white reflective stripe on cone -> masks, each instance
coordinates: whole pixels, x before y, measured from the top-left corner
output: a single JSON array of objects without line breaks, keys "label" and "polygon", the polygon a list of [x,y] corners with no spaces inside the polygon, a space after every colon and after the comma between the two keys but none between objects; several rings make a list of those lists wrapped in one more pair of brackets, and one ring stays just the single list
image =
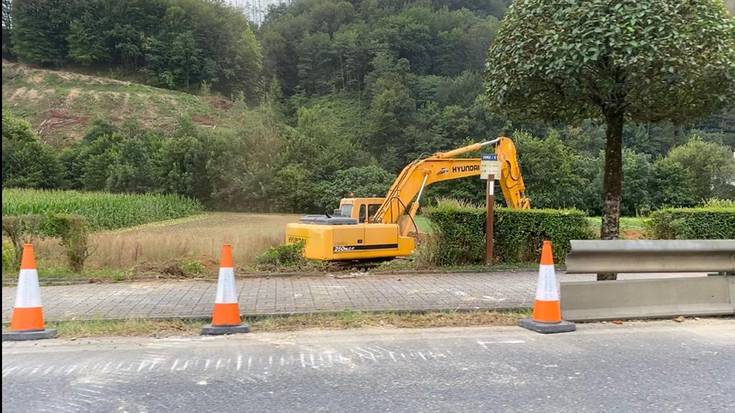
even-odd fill
[{"label": "white reflective stripe on cone", "polygon": [[237,303],[237,294],[234,277],[234,268],[226,267],[221,267],[219,273],[217,291],[215,303]]},{"label": "white reflective stripe on cone", "polygon": [[540,265],[539,270],[539,274],[536,293],[536,299],[544,301],[559,301],[559,293],[555,275],[555,270],[553,265]]},{"label": "white reflective stripe on cone", "polygon": [[19,308],[34,307],[42,307],[37,271],[36,269],[21,269],[19,273],[19,277],[16,295],[15,307]]}]

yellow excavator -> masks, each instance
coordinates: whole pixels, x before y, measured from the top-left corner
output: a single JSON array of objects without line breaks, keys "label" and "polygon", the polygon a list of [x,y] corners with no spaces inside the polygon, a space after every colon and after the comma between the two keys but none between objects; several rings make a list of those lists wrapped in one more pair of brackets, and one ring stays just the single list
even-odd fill
[{"label": "yellow excavator", "polygon": [[286,243],[304,242],[304,256],[309,259],[328,261],[359,260],[378,260],[410,255],[414,251],[418,232],[414,219],[424,188],[432,183],[479,175],[481,159],[475,158],[459,158],[460,155],[477,151],[486,146],[495,145],[495,151],[501,170],[499,182],[507,204],[511,208],[530,209],[530,201],[525,195],[525,185],[522,177],[515,146],[509,138],[501,137],[493,140],[474,144],[445,152],[440,152],[423,159],[415,160],[403,169],[383,198],[345,198],[340,201],[340,206],[334,215],[306,215],[297,223],[287,224]]}]

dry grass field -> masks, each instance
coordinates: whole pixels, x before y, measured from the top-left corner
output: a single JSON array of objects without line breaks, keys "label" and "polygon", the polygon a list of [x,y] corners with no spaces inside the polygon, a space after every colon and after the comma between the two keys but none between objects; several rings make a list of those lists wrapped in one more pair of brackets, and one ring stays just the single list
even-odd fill
[{"label": "dry grass field", "polygon": [[[149,265],[153,267],[172,262],[198,261],[206,266],[217,267],[221,245],[226,242],[232,244],[236,265],[250,265],[256,256],[270,247],[284,242],[286,223],[298,221],[300,215],[278,214],[231,213],[215,212],[179,219],[159,222],[120,230],[99,232],[91,234],[92,253],[86,264],[86,269],[104,268],[127,269]],[[39,240],[37,250],[42,262],[61,265],[64,261],[62,248],[58,244],[58,240]]]}]

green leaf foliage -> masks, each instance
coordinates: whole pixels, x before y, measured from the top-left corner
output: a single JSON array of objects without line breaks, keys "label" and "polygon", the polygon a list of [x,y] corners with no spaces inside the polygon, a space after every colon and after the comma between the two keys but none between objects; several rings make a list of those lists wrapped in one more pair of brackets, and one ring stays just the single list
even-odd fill
[{"label": "green leaf foliage", "polygon": [[249,22],[239,9],[220,1],[192,0],[89,0],[81,1],[59,0],[20,0],[12,3],[12,49],[22,61],[36,64],[60,66],[70,63],[75,63],[88,66],[117,68],[131,75],[143,73],[149,83],[170,88],[192,90],[206,80],[216,91],[229,95],[243,94],[251,102],[256,101],[261,91],[262,61],[262,49]]},{"label": "green leaf foliage", "polygon": [[[551,240],[554,247],[554,255],[556,263],[562,263],[570,247],[570,239],[589,239],[593,236],[584,213],[571,209],[558,210],[544,209],[518,210],[506,208],[495,208],[494,241],[494,261],[504,263],[535,262],[539,260],[541,248],[544,240]],[[434,207],[426,208],[423,213],[429,218],[436,229],[438,240],[434,254],[438,265],[451,265],[483,262],[485,257],[485,236],[486,214],[485,208],[444,200]]]},{"label": "green leaf foliage", "polygon": [[696,135],[685,144],[674,148],[669,153],[667,158],[680,165],[684,172],[684,176],[680,183],[691,189],[691,195],[698,201],[713,198],[726,198],[735,199],[735,160],[732,149],[713,142],[706,142]]},{"label": "green leaf foliage", "polygon": [[[114,229],[187,216],[201,211],[201,205],[196,201],[176,195],[136,194],[116,194],[96,192],[54,191],[23,189],[2,189],[2,204],[3,216],[22,215],[41,215],[45,216],[62,214],[83,216],[88,222],[91,230]],[[47,235],[53,235],[53,231],[46,229]]]},{"label": "green leaf foliage", "polygon": [[282,268],[294,268],[302,265],[306,262],[303,256],[303,251],[306,244],[302,241],[283,245],[274,246],[270,248],[256,258],[256,264],[259,269],[266,270],[276,270]]},{"label": "green leaf foliage", "polygon": [[517,0],[510,6],[488,55],[486,71],[487,91],[493,105],[503,111],[546,119],[575,120],[599,116],[610,110],[622,111],[633,121],[655,121],[670,119],[679,122],[708,114],[731,103],[735,95],[735,20],[720,0],[674,0],[648,1],[572,0],[561,3],[542,0]]},{"label": "green leaf foliage", "polygon": [[338,171],[333,179],[322,183],[319,186],[318,192],[321,198],[318,203],[324,211],[330,211],[337,207],[340,199],[346,197],[383,197],[388,190],[395,177],[376,165],[349,168],[344,170]]},{"label": "green leaf foliage", "polygon": [[[81,272],[85,262],[91,253],[89,249],[89,226],[86,218],[72,214],[50,214],[2,215],[2,227],[3,235],[9,239],[13,246],[14,252],[8,255],[8,260],[12,260],[12,266],[15,271],[18,265],[17,258],[21,256],[24,243],[31,242],[32,238],[45,237],[59,238],[65,250],[69,267],[72,271]],[[6,264],[4,251],[4,269]]]},{"label": "green leaf foliage", "polygon": [[735,207],[730,201],[730,206],[710,206],[699,208],[669,208],[653,212],[648,223],[650,231],[654,239],[735,239]]},{"label": "green leaf foliage", "polygon": [[53,149],[40,141],[27,122],[3,111],[2,120],[2,181],[4,187],[53,188],[60,186],[62,182],[62,167]]}]

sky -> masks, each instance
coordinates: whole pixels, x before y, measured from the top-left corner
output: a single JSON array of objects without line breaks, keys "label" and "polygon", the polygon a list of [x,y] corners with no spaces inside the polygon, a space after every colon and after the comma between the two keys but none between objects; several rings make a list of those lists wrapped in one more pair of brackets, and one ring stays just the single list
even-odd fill
[{"label": "sky", "polygon": [[289,3],[293,0],[227,0],[230,4],[243,9],[248,18],[252,21],[257,23],[261,23],[267,12],[269,6],[284,3]]}]

